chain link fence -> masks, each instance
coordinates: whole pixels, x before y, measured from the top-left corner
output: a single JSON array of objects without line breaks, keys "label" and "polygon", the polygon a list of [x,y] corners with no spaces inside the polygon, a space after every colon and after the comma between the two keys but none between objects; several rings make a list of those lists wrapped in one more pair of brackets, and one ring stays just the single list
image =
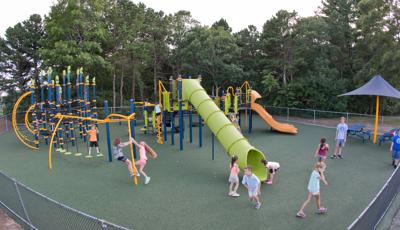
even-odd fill
[{"label": "chain link fence", "polygon": [[400,191],[400,171],[398,167],[393,173],[379,192],[364,210],[348,228],[348,230],[356,230],[375,229],[386,214],[390,207],[393,202]]},{"label": "chain link fence", "polygon": [[[361,124],[366,125],[366,128],[373,130],[375,119],[374,115],[363,114],[344,112],[329,111],[306,109],[293,108],[285,107],[269,106],[265,106],[266,110],[277,119],[287,121],[309,124],[317,125],[327,127],[336,127],[339,121],[339,117],[345,117],[348,123],[353,124]],[[387,132],[392,129],[400,127],[400,116],[380,116],[379,121],[378,134],[381,134]]]},{"label": "chain link fence", "polygon": [[0,134],[6,133],[7,132],[12,129],[11,118],[11,114],[6,114],[8,115],[4,115],[0,116]]},{"label": "chain link fence", "polygon": [[14,179],[9,177],[0,171],[0,208],[6,211],[8,215],[12,218],[25,229],[56,230],[68,230],[72,229],[77,230],[101,230],[127,230],[128,228],[122,227],[104,220],[94,217],[67,206],[49,198],[41,194],[22,184]]}]

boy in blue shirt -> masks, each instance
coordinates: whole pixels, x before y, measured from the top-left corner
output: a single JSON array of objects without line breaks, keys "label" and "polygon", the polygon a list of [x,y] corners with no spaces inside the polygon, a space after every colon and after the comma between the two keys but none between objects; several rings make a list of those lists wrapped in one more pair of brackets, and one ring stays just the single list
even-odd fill
[{"label": "boy in blue shirt", "polygon": [[394,169],[395,167],[396,169],[399,164],[400,156],[400,129],[396,131],[396,133],[393,138],[392,141],[390,148],[391,153],[392,152],[393,165]]},{"label": "boy in blue shirt", "polygon": [[249,195],[250,201],[256,201],[256,203],[254,207],[256,209],[260,209],[261,205],[260,198],[259,200],[260,190],[260,185],[261,185],[260,181],[257,176],[252,173],[252,167],[250,166],[246,166],[248,167],[244,168],[244,175],[242,180],[242,184],[248,189],[248,193]]},{"label": "boy in blue shirt", "polygon": [[338,157],[342,159],[343,159],[342,154],[342,149],[344,148],[347,138],[347,134],[348,126],[346,123],[346,119],[343,117],[341,117],[340,123],[337,125],[335,139],[336,143],[336,147],[334,153],[334,155],[330,158],[335,159]]}]

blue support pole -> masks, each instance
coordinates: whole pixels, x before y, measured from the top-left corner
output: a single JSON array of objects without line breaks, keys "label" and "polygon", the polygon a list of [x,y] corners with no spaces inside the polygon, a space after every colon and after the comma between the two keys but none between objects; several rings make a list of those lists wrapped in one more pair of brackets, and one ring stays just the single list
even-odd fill
[{"label": "blue support pole", "polygon": [[[109,162],[112,162],[112,152],[111,143],[110,132],[110,128],[109,123],[106,123],[106,129],[107,139],[108,155]],[[104,108],[105,116],[107,117],[109,114],[109,109],[108,102],[106,99],[104,102]]]},{"label": "blue support pole", "polygon": [[182,152],[183,148],[183,125],[184,127],[183,118],[182,101],[182,80],[180,76],[178,79],[178,94],[179,112],[179,127],[180,133],[179,131],[180,141],[180,149]]},{"label": "blue support pole", "polygon": [[[134,138],[135,138],[135,133],[136,119],[130,121],[131,127],[131,137]],[[135,113],[135,103],[134,99],[130,99],[130,114]],[[134,156],[135,160],[137,158],[136,153],[136,147],[137,146],[133,145]]]},{"label": "blue support pole", "polygon": [[248,123],[249,121],[248,128],[249,126],[248,133],[251,133],[252,129],[252,111],[253,110],[249,109],[249,118]]},{"label": "blue support pole", "polygon": [[168,114],[168,112],[167,111],[163,111],[163,118],[162,116],[163,120],[163,128],[164,132],[163,130],[164,142],[168,141],[167,140],[167,128],[166,121],[166,117]]},{"label": "blue support pole", "polygon": [[173,79],[174,78],[170,77],[170,102],[171,110],[170,114],[171,124],[171,145],[174,145],[174,133],[175,129],[174,125],[175,121],[174,110],[172,93],[173,85]]},{"label": "blue support pole", "polygon": [[199,113],[198,116],[199,120],[198,118],[199,126],[199,147],[202,147],[202,119]]},{"label": "blue support pole", "polygon": [[192,108],[190,108],[189,111],[189,135],[190,143],[194,142],[193,141],[193,132],[192,125],[193,127],[192,115],[193,111],[192,113]]},{"label": "blue support pole", "polygon": [[212,139],[212,160],[214,160],[215,150],[215,136],[211,131]]}]

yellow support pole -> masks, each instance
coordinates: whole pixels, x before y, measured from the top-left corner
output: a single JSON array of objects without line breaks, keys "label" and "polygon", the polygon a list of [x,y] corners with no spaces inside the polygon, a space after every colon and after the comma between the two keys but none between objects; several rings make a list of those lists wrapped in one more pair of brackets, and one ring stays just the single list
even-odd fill
[{"label": "yellow support pole", "polygon": [[[137,174],[137,170],[135,165],[135,161],[133,151],[133,143],[130,143],[130,149],[131,157],[132,167],[134,172],[134,176],[133,181],[136,186],[138,183]],[[131,139],[131,127],[130,120],[128,120],[128,135]]]},{"label": "yellow support pole", "polygon": [[49,164],[49,168],[51,171],[52,167],[52,154],[53,144],[54,138],[58,130],[58,128],[64,118],[64,117],[65,116],[57,114],[59,115],[55,116],[58,118],[59,116],[59,120],[56,125],[52,134],[49,145],[48,160]]},{"label": "yellow support pole", "polygon": [[374,130],[373,143],[376,144],[377,140],[378,123],[379,121],[379,108],[380,100],[380,96],[376,96],[376,106],[375,123]]}]

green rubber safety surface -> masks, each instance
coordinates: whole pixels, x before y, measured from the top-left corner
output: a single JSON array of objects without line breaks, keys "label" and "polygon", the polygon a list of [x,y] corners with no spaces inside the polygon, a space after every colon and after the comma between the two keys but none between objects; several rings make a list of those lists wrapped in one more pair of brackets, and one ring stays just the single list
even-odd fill
[{"label": "green rubber safety surface", "polygon": [[[345,159],[327,160],[326,176],[330,186],[321,185],[322,205],[328,207],[327,215],[315,215],[315,200],[305,210],[307,218],[298,220],[295,216],[299,207],[306,197],[306,188],[313,164],[315,148],[321,137],[326,137],[333,152],[335,130],[326,128],[296,124],[300,134],[295,136],[275,133],[258,118],[254,116],[253,130],[251,134],[244,133],[252,145],[264,152],[269,160],[278,162],[282,165],[275,177],[274,185],[262,185],[262,203],[261,210],[255,210],[248,201],[247,192],[241,185],[238,191],[241,195],[238,199],[227,197],[228,187],[229,159],[215,138],[215,160],[211,160],[211,135],[208,128],[203,129],[203,148],[198,148],[198,127],[193,128],[193,144],[189,144],[189,128],[185,129],[184,151],[179,151],[179,134],[175,134],[175,146],[170,146],[171,133],[164,145],[156,145],[156,135],[137,133],[137,137],[151,145],[158,154],[157,160],[149,159],[145,170],[151,177],[151,183],[144,186],[144,180],[141,176],[139,186],[134,186],[125,166],[116,160],[108,164],[105,130],[104,126],[100,125],[100,150],[105,156],[87,158],[87,143],[80,143],[78,150],[83,156],[74,156],[77,150],[69,145],[70,156],[54,151],[52,172],[48,168],[46,146],[42,145],[41,150],[33,152],[24,147],[11,132],[0,136],[0,170],[39,192],[67,205],[94,216],[134,229],[302,229],[344,229],[357,217],[379,190],[392,172],[391,159],[387,143],[382,146],[375,145],[350,137],[344,152]],[[112,137],[120,136],[123,140],[128,138],[126,125],[111,124]],[[129,148],[124,148],[125,155],[129,157]],[[139,125],[136,130],[141,130]]]}]

